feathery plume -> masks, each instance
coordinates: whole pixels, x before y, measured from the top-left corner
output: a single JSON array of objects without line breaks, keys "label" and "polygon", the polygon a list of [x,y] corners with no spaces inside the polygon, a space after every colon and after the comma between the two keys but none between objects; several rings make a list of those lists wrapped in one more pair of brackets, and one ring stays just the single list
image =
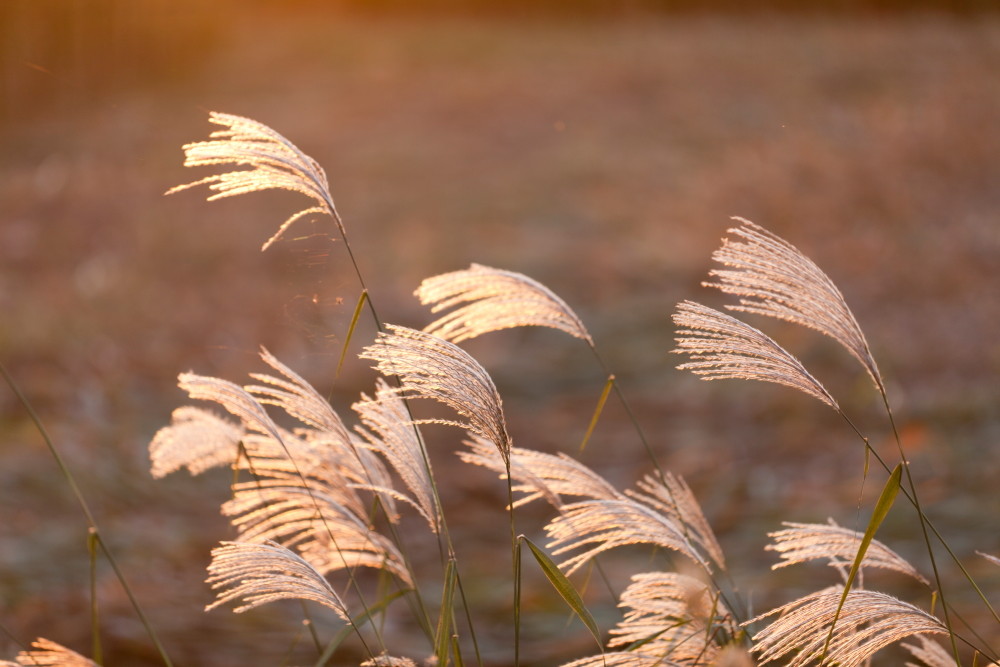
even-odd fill
[{"label": "feathery plume", "polygon": [[[280,443],[267,436],[248,437],[245,441],[249,468],[255,479],[233,484],[233,498],[222,505],[222,510],[237,530],[241,542],[275,541],[286,547],[294,547],[321,572],[364,566],[385,569],[410,584],[410,578],[399,552],[389,540],[371,528],[366,518],[370,508],[358,492],[358,487],[392,487],[388,473],[375,455],[358,444],[341,440],[336,434],[304,431],[301,436],[282,431]],[[392,496],[378,493],[390,520],[396,519]]]},{"label": "feathery plume", "polygon": [[[892,643],[910,636],[933,633],[946,635],[947,629],[939,620],[916,607],[880,592],[856,589],[849,592],[842,608],[822,664],[835,664],[845,667],[858,667],[879,650]],[[830,626],[835,617],[842,594],[840,587],[830,587],[803,597],[748,621],[745,625],[773,616],[778,616],[773,622],[753,637],[755,645],[753,650],[764,664],[789,655],[788,667],[797,667],[819,660],[823,655]]]},{"label": "feathery plume", "polygon": [[360,667],[417,667],[417,664],[411,659],[385,655],[381,655],[369,659],[361,663]]},{"label": "feathery plume", "polygon": [[344,487],[322,487],[316,484],[303,484],[296,475],[276,476],[235,484],[233,498],[224,504],[222,510],[237,530],[241,542],[273,541],[290,548],[294,547],[318,570],[324,573],[361,566],[384,569],[411,586],[412,581],[399,551],[386,537],[373,530],[357,511],[365,508],[351,507],[357,501],[349,495],[351,490]]},{"label": "feathery plume", "polygon": [[709,667],[754,667],[754,662],[748,650],[739,645],[733,644],[728,644],[721,649],[715,656]]},{"label": "feathery plume", "polygon": [[305,424],[319,431],[326,431],[335,433],[346,438],[347,430],[342,421],[330,405],[308,382],[277,359],[266,348],[261,348],[260,355],[263,361],[283,375],[284,379],[260,373],[251,373],[250,377],[265,384],[261,385],[248,385],[243,388],[256,398],[258,402],[264,405],[274,405]]},{"label": "feathery plume", "polygon": [[432,304],[432,312],[436,313],[459,306],[426,327],[425,331],[455,343],[497,330],[525,326],[543,326],[557,329],[593,344],[592,339],[581,321],[563,300],[542,284],[522,274],[472,263],[469,269],[447,273],[425,279],[415,293],[423,305]]},{"label": "feathery plume", "polygon": [[1000,565],[1000,558],[980,551],[976,551],[977,554],[991,562],[996,565]]},{"label": "feathery plume", "polygon": [[[408,584],[412,582],[402,557],[392,542],[372,529],[365,518],[370,508],[357,492],[365,487],[378,495],[390,521],[398,519],[390,476],[378,457],[363,445],[360,438],[349,433],[332,408],[320,406],[320,399],[311,386],[265,351],[264,360],[290,380],[256,375],[266,386],[244,388],[222,379],[182,373],[180,384],[194,398],[216,401],[241,420],[246,431],[241,439],[247,455],[239,464],[250,471],[255,479],[233,485],[234,496],[221,507],[243,542],[276,541],[283,546],[297,548],[307,560],[324,573],[359,566],[382,568]],[[324,429],[304,428],[293,434],[276,425],[259,399],[247,389],[258,393],[266,401],[282,407],[302,421]]]},{"label": "feathery plume", "polygon": [[[827,560],[829,565],[839,568],[850,567],[856,555],[864,534],[839,526],[831,520],[829,524],[811,524],[783,522],[785,529],[767,534],[774,540],[764,549],[778,552],[783,561],[772,565],[772,570],[812,560]],[[870,543],[861,566],[888,569],[903,573],[925,584],[929,583],[912,565],[881,542],[873,539]]]},{"label": "feathery plume", "polygon": [[431,334],[395,325],[387,325],[388,332],[380,332],[375,343],[365,348],[359,357],[377,362],[375,368],[385,376],[397,375],[403,383],[398,392],[406,397],[433,399],[455,410],[465,421],[431,420],[437,423],[456,425],[490,441],[497,447],[505,463],[509,463],[511,443],[506,427],[501,400],[492,379],[481,365],[466,352],[452,343]]},{"label": "feathery plume", "polygon": [[299,219],[311,214],[326,214],[334,218],[339,224],[326,176],[319,164],[270,127],[248,118],[211,111],[209,121],[226,129],[213,130],[208,141],[195,142],[184,145],[185,159],[184,166],[190,167],[223,165],[248,168],[214,175],[169,189],[167,195],[204,184],[215,193],[208,197],[208,201],[254,192],[275,189],[287,190],[303,194],[314,201],[315,205],[298,211],[281,224],[277,232],[262,245],[262,252],[275,242],[289,226]]},{"label": "feathery plume", "polygon": [[912,654],[920,663],[907,662],[905,667],[958,667],[952,655],[939,643],[924,636],[917,636],[918,644],[903,643],[901,646]]},{"label": "feathery plume", "polygon": [[731,628],[733,621],[731,614],[706,584],[686,575],[663,572],[635,574],[631,583],[621,595],[619,606],[627,610],[622,620],[610,633],[609,648],[636,645],[634,651],[653,656],[664,656],[678,663],[689,665],[710,665],[719,651],[719,646],[713,641],[717,634],[714,629],[721,627]]},{"label": "feathery plume", "polygon": [[624,652],[609,652],[572,661],[560,667],[685,667],[684,665],[662,657],[631,651]]},{"label": "feathery plume", "polygon": [[713,255],[713,259],[729,268],[712,270],[710,274],[716,281],[702,283],[739,297],[740,305],[726,306],[732,310],[760,314],[796,323],[824,333],[840,343],[863,365],[878,389],[883,386],[877,366],[861,329],[838,288],[816,264],[788,242],[758,225],[741,218],[735,218],[742,226],[727,230],[745,240],[736,242],[725,238],[722,245]]},{"label": "feathery plume", "polygon": [[442,519],[433,494],[433,475],[429,462],[424,455],[422,445],[411,423],[411,418],[402,399],[383,379],[378,378],[374,400],[363,394],[362,400],[352,406],[361,419],[363,426],[358,426],[357,430],[365,440],[364,446],[382,455],[407,487],[412,495],[405,495],[388,486],[362,486],[371,490],[387,494],[410,504],[425,518],[433,532],[438,532]]},{"label": "feathery plume", "polygon": [[706,380],[727,379],[751,379],[790,386],[818,399],[839,412],[839,407],[835,399],[804,367],[801,362],[761,331],[727,314],[691,301],[684,301],[678,305],[673,320],[678,327],[675,353],[689,354],[694,361],[681,364],[677,368],[689,370]]},{"label": "feathery plume", "polygon": [[22,651],[16,656],[16,662],[8,661],[0,661],[0,666],[8,667],[98,667],[97,663],[53,641],[43,638],[38,638],[31,644],[34,650]]},{"label": "feathery plume", "polygon": [[245,433],[241,426],[203,409],[191,406],[185,406],[173,410],[171,424],[158,430],[150,444],[151,473],[154,478],[161,478],[183,467],[187,467],[191,475],[197,475],[213,467],[233,464],[237,458],[239,444]]},{"label": "feathery plume", "polygon": [[[513,483],[512,492],[525,494],[514,503],[515,509],[541,497],[558,509],[564,505],[561,496],[574,496],[595,499],[620,499],[625,498],[602,477],[574,459],[562,453],[552,455],[528,449],[513,447],[510,452],[510,472]],[[485,467],[498,473],[502,479],[506,479],[507,469],[492,455],[493,445],[474,436],[465,442],[471,451],[459,452],[459,457],[465,462]]]},{"label": "feathery plume", "polygon": [[648,475],[638,482],[637,486],[642,493],[630,490],[625,494],[672,517],[685,528],[685,534],[707,554],[720,568],[725,569],[725,559],[721,548],[711,528],[691,490],[684,480],[666,472],[663,477]]},{"label": "feathery plume", "polygon": [[680,552],[705,568],[709,569],[709,564],[689,540],[684,527],[671,515],[662,513],[631,498],[607,500],[586,500],[564,505],[560,510],[560,515],[546,525],[545,530],[550,539],[548,545],[554,556],[581,549],[585,550],[563,561],[558,566],[570,575],[596,555],[617,547],[632,544],[653,544]]},{"label": "feathery plume", "polygon": [[281,429],[276,425],[263,406],[250,394],[243,387],[223,379],[191,373],[181,373],[178,379],[178,386],[187,392],[192,399],[216,402],[243,422],[245,428],[271,437],[281,442]]},{"label": "feathery plume", "polygon": [[314,601],[331,609],[346,622],[350,619],[345,605],[320,572],[301,557],[290,550],[276,544],[260,544],[236,542],[224,542],[212,551],[212,560],[208,568],[209,576],[206,581],[217,594],[217,600],[206,607],[206,612],[232,600],[240,600],[242,604],[233,609],[236,614],[270,602],[283,599],[297,599]]}]

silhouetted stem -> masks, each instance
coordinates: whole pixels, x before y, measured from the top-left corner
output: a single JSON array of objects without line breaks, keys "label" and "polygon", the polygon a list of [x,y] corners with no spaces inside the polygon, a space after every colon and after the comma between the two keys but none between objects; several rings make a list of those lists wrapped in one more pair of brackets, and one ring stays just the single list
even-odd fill
[{"label": "silhouetted stem", "polygon": [[4,365],[0,362],[0,373],[23,406],[56,462],[84,515],[88,524],[92,538],[97,541],[123,588],[141,622],[165,665],[172,667],[172,663],[164,648],[133,593],[116,560],[101,535],[95,519],[72,473],[49,436],[40,418],[30,403]]}]

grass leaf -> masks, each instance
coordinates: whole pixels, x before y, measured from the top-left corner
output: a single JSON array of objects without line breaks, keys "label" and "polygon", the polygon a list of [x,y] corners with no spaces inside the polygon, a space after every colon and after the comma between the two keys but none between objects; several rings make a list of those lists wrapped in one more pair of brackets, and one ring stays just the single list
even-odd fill
[{"label": "grass leaf", "polygon": [[580,446],[580,452],[583,452],[597,424],[610,392],[614,385],[615,381],[615,376],[611,374],[606,382],[598,401],[598,402]]},{"label": "grass leaf", "polygon": [[338,362],[335,374],[335,377],[339,377],[349,346],[351,340],[362,311],[365,304],[368,299],[368,291],[363,289],[360,295],[355,309],[346,335],[344,341],[342,350]]},{"label": "grass leaf", "polygon": [[521,535],[518,540],[527,545],[546,577],[569,607],[573,610],[586,626],[600,647],[602,643],[601,633],[594,618],[585,605],[582,598],[568,578],[561,571],[554,561],[541,549],[525,536]]},{"label": "grass leaf", "polygon": [[900,462],[894,469],[886,483],[874,508],[873,513],[861,542],[849,573],[838,605],[833,617],[823,650],[823,657],[825,657],[834,634],[836,624],[861,564],[878,528],[887,515],[900,489],[900,483],[902,471],[902,465]]}]

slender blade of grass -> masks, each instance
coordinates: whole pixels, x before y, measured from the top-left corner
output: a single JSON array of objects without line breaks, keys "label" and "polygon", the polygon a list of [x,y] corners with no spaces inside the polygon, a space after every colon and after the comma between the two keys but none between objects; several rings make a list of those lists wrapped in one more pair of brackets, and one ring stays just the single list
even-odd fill
[{"label": "slender blade of grass", "polygon": [[98,542],[96,532],[92,529],[88,531],[87,547],[90,565],[89,571],[90,581],[90,605],[92,640],[92,659],[98,664],[103,664],[103,654],[100,636],[100,622],[97,592],[97,558]]},{"label": "slender blade of grass", "polygon": [[518,539],[527,545],[549,581],[567,604],[577,615],[581,619],[603,651],[601,639],[601,633],[594,618],[585,605],[581,597],[573,585],[556,564],[546,553],[522,534]]},{"label": "slender blade of grass", "polygon": [[101,535],[94,517],[74,476],[50,437],[40,417],[4,365],[0,362],[0,373],[25,410],[56,463],[87,520],[91,535],[107,559],[147,634],[155,646],[160,658],[167,667],[172,667],[173,664],[133,592],[111,551]]},{"label": "slender blade of grass", "polygon": [[580,446],[580,452],[583,452],[593,433],[604,408],[606,402],[615,383],[615,376],[610,374],[605,384],[592,417]]},{"label": "slender blade of grass", "polygon": [[435,639],[435,655],[437,659],[436,664],[442,667],[446,667],[448,663],[449,648],[451,644],[451,635],[456,574],[456,562],[453,558],[448,560],[446,567],[443,587],[441,608],[439,614],[438,622]]},{"label": "slender blade of grass", "polygon": [[368,299],[368,293],[367,289],[362,289],[360,296],[355,309],[344,341],[341,353],[336,370],[335,377],[339,377],[340,372],[345,359],[353,335],[365,304]]},{"label": "slender blade of grass", "polygon": [[821,660],[825,660],[836,624],[864,557],[871,542],[876,532],[888,513],[899,491],[902,472],[902,463],[896,465],[889,477],[874,507],[873,513],[861,542],[848,576],[825,642]]}]

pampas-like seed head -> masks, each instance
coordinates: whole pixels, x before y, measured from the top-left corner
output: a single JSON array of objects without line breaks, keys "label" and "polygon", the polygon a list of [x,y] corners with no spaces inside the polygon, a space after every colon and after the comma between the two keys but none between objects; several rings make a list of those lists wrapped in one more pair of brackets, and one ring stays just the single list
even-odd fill
[{"label": "pampas-like seed head", "polygon": [[977,551],[976,553],[982,557],[995,564],[996,565],[1000,566],[1000,559],[996,556],[984,553],[984,552]]},{"label": "pampas-like seed head", "polygon": [[729,315],[695,302],[685,301],[678,305],[672,321],[680,328],[676,333],[677,347],[672,352],[689,354],[693,361],[679,365],[679,369],[689,370],[706,380],[727,379],[749,379],[781,384],[795,388],[825,403],[839,412],[839,406],[833,397],[804,367],[801,362],[761,331]]},{"label": "pampas-like seed head", "polygon": [[620,652],[608,652],[572,661],[560,667],[691,667],[681,663],[675,662],[661,656],[651,655],[633,651],[624,651]]},{"label": "pampas-like seed head", "polygon": [[[774,616],[778,617],[754,637],[754,652],[763,664],[789,656],[787,666],[794,667],[810,664],[825,655],[821,664],[845,667],[858,667],[885,646],[910,636],[926,634],[947,634],[947,629],[939,620],[916,607],[880,592],[856,589],[849,592],[837,618],[837,611],[842,595],[842,588],[830,587],[796,600],[748,621],[746,625]],[[828,647],[826,642],[831,624],[838,618]]]},{"label": "pampas-like seed head", "polygon": [[688,538],[685,527],[673,517],[630,498],[605,500],[586,500],[561,506],[559,516],[546,525],[545,530],[551,540],[547,545],[554,555],[580,550],[577,554],[559,563],[559,567],[570,575],[595,556],[617,547],[633,544],[653,544],[682,553],[707,570],[710,565]]},{"label": "pampas-like seed head", "polygon": [[225,165],[239,167],[249,167],[211,176],[169,189],[167,195],[203,184],[215,193],[208,197],[208,201],[254,192],[275,189],[288,190],[302,194],[315,201],[315,206],[305,208],[290,216],[262,246],[264,251],[279,238],[287,228],[297,220],[309,214],[325,214],[334,217],[339,225],[325,173],[318,163],[273,129],[252,119],[211,111],[209,121],[226,129],[213,131],[208,141],[195,142],[184,145],[186,167]]},{"label": "pampas-like seed head", "polygon": [[[857,553],[864,534],[840,526],[832,521],[828,524],[783,523],[785,529],[767,534],[774,540],[764,549],[778,552],[783,560],[773,565],[772,570],[812,560],[827,560],[831,566],[840,568],[849,567]],[[867,549],[861,566],[888,569],[903,573],[925,584],[929,583],[912,565],[881,542],[873,539]]]},{"label": "pampas-like seed head", "polygon": [[958,667],[952,655],[939,643],[924,636],[917,636],[918,644],[903,643],[902,647],[911,653],[920,663],[907,662],[905,667]]},{"label": "pampas-like seed head", "polygon": [[360,356],[376,362],[375,368],[385,376],[397,375],[403,383],[398,392],[409,397],[433,399],[455,410],[465,421],[437,421],[462,427],[495,444],[505,463],[509,464],[511,441],[507,431],[501,400],[492,379],[482,366],[466,352],[452,343],[434,335],[400,326],[389,325],[386,332],[381,332],[375,343],[365,348]]},{"label": "pampas-like seed head", "polygon": [[670,473],[661,475],[648,475],[637,483],[639,491],[627,490],[627,495],[671,517],[683,526],[686,536],[716,563],[720,568],[725,569],[725,560],[723,552],[691,489],[683,479]]},{"label": "pampas-like seed head", "polygon": [[173,410],[171,424],[158,430],[150,444],[151,474],[156,478],[160,478],[183,467],[187,467],[191,475],[196,475],[213,467],[233,464],[237,457],[239,442],[244,438],[245,432],[241,426],[203,409],[191,406],[185,406]]},{"label": "pampas-like seed head", "polygon": [[233,600],[240,600],[242,604],[234,608],[234,612],[239,613],[276,600],[289,599],[312,600],[331,609],[344,620],[349,620],[348,612],[343,602],[319,571],[304,559],[288,549],[273,543],[261,544],[237,542],[224,542],[212,551],[212,560],[208,568],[209,577],[206,581],[217,593],[217,600],[206,607],[207,611]]},{"label": "pampas-like seed head", "polygon": [[631,583],[621,595],[619,606],[626,610],[623,620],[611,631],[612,638],[608,642],[608,648],[634,646],[636,652],[654,656],[662,656],[681,664],[689,665],[712,665],[720,647],[715,642],[720,627],[730,631],[733,624],[732,616],[708,585],[691,577],[675,573],[653,572],[634,575]]},{"label": "pampas-like seed head", "polygon": [[469,269],[447,273],[425,279],[415,293],[422,304],[432,304],[432,312],[436,313],[459,306],[426,327],[425,331],[455,343],[497,330],[525,326],[543,326],[561,330],[592,345],[593,341],[580,319],[563,300],[542,284],[522,274],[472,263]]},{"label": "pampas-like seed head", "polygon": [[385,655],[381,655],[369,659],[361,663],[360,667],[417,667],[417,665],[412,659]]},{"label": "pampas-like seed head", "polygon": [[403,401],[382,378],[378,378],[374,400],[363,394],[362,400],[352,406],[361,419],[364,426],[357,427],[358,432],[364,437],[366,447],[381,454],[392,467],[409,490],[411,495],[405,495],[387,487],[365,487],[375,491],[389,494],[412,505],[425,518],[433,532],[438,532],[443,520],[433,492],[433,475],[429,461],[424,455],[423,447],[411,422],[409,414]]},{"label": "pampas-like seed head", "polygon": [[97,663],[53,641],[43,638],[38,638],[31,644],[34,650],[22,651],[16,656],[16,662],[6,661],[0,661],[0,666],[8,667],[98,667]]},{"label": "pampas-like seed head", "polygon": [[[510,452],[510,473],[513,483],[512,492],[526,494],[514,502],[515,509],[541,497],[558,509],[564,505],[561,496],[573,496],[594,499],[606,499],[625,498],[611,484],[592,470],[565,454],[552,455],[528,449],[513,447]],[[500,474],[501,478],[506,478],[507,470],[492,454],[493,445],[480,438],[464,441],[471,451],[458,453],[463,461],[488,468]]]},{"label": "pampas-like seed head", "polygon": [[758,225],[741,218],[734,218],[743,225],[727,231],[744,239],[740,241],[723,240],[723,244],[713,255],[713,259],[728,268],[714,269],[709,274],[717,280],[702,283],[739,297],[740,305],[726,306],[733,310],[760,314],[796,323],[822,332],[840,343],[862,364],[878,389],[883,386],[877,366],[861,329],[838,288],[816,264],[788,242]]}]

